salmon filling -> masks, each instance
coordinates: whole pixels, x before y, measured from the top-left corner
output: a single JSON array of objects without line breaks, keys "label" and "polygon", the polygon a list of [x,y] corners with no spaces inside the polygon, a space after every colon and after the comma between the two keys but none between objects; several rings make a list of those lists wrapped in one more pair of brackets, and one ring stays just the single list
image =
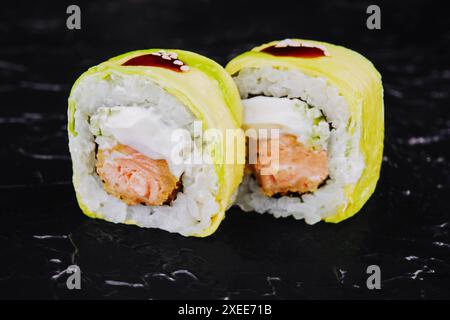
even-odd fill
[{"label": "salmon filling", "polygon": [[[274,169],[275,162],[272,158],[271,145],[270,139],[267,143],[267,147],[257,149],[257,153],[256,164],[249,164],[248,169],[252,172],[259,184],[263,193],[267,196],[284,195],[291,193],[297,193],[301,194],[315,191],[327,179],[329,174],[328,167],[327,152],[323,150],[318,151],[306,148],[302,143],[298,141],[296,136],[287,134],[282,134],[279,139],[278,170]],[[273,170],[274,174],[261,174],[264,168]],[[268,170],[263,171],[268,173]]]},{"label": "salmon filling", "polygon": [[103,183],[105,191],[114,196],[120,199],[128,205],[135,205],[139,204],[152,206],[165,204],[173,200],[181,186],[181,183],[170,171],[167,161],[162,159],[156,160],[152,159],[125,145],[119,144],[110,149],[99,149],[97,155],[96,170]]}]

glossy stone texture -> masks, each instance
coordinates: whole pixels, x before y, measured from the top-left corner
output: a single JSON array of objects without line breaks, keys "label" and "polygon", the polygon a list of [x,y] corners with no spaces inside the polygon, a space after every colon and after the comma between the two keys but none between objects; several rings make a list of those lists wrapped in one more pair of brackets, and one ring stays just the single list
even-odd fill
[{"label": "glossy stone texture", "polygon": [[[379,2],[382,12],[382,30],[369,31],[365,25],[367,4],[348,1],[272,2],[268,5],[248,4],[242,1],[182,1],[156,0],[151,2],[135,1],[101,1],[79,2],[82,13],[82,29],[74,32],[66,29],[66,11],[69,1],[4,2],[0,14],[0,136],[2,140],[0,151],[0,298],[153,298],[261,298],[265,299],[430,298],[450,298],[450,208],[449,204],[450,116],[450,28],[446,13],[435,1]],[[385,86],[386,144],[381,179],[375,193],[357,216],[337,225],[322,223],[312,226],[290,219],[275,219],[267,215],[244,213],[235,208],[230,210],[225,221],[214,235],[205,239],[187,238],[157,230],[149,230],[88,219],[78,208],[71,183],[71,168],[66,135],[66,102],[72,82],[87,68],[117,54],[148,47],[180,48],[199,52],[224,64],[237,54],[264,42],[287,37],[311,38],[344,45],[365,54],[381,72]],[[74,263],[80,266],[82,273],[82,290],[69,291],[66,287],[67,267]],[[373,264],[381,267],[381,290],[369,291],[366,286],[366,267]]]}]

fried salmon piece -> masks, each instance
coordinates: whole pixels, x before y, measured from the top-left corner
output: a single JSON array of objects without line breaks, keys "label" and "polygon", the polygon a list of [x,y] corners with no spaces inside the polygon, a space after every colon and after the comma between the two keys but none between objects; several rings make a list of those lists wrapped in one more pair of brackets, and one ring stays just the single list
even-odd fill
[{"label": "fried salmon piece", "polygon": [[180,187],[181,183],[170,171],[167,161],[161,159],[157,160],[152,159],[125,145],[118,144],[111,149],[98,149],[97,156],[96,169],[98,174],[103,182],[105,191],[118,198],[129,205],[143,204],[144,205],[161,205],[174,199],[177,191]]},{"label": "fried salmon piece", "polygon": [[264,168],[268,169],[274,166],[276,159],[272,159],[271,144],[270,139],[267,143],[267,148],[257,148],[257,163],[249,165],[251,171],[257,180],[264,194],[268,196],[279,195],[285,195],[289,193],[302,193],[314,191],[328,178],[328,166],[327,153],[325,150],[317,151],[306,148],[302,143],[297,141],[297,136],[285,134],[280,136],[279,141],[278,170],[274,170],[275,174],[266,174],[260,171]]}]

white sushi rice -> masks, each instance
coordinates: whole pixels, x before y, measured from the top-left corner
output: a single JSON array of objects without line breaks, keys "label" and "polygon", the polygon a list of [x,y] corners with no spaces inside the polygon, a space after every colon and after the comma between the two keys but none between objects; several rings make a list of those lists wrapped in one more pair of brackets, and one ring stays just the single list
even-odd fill
[{"label": "white sushi rice", "polygon": [[328,122],[331,122],[334,129],[330,131],[327,149],[328,156],[329,178],[324,186],[312,193],[304,194],[301,198],[285,196],[278,198],[267,197],[262,193],[256,180],[248,174],[240,187],[236,203],[245,211],[256,211],[260,213],[268,212],[277,217],[285,217],[292,216],[296,219],[304,219],[309,224],[314,224],[324,218],[334,214],[340,206],[347,205],[348,201],[344,193],[344,186],[358,182],[364,166],[364,159],[359,149],[359,145],[361,133],[360,122],[360,114],[358,119],[351,119],[347,103],[335,87],[327,83],[326,79],[315,77],[310,77],[297,70],[289,70],[272,67],[265,67],[261,68],[244,68],[234,78],[237,85],[242,99],[246,99],[250,95],[262,95],[272,97],[300,98],[309,105],[322,110]]},{"label": "white sushi rice", "polygon": [[[157,131],[166,131],[175,127],[188,129],[192,133],[193,146],[199,143],[198,137],[194,136],[193,123],[196,119],[178,99],[168,93],[154,82],[143,76],[112,73],[107,77],[97,74],[86,76],[79,82],[70,97],[76,102],[75,125],[76,136],[69,135],[69,146],[73,163],[75,188],[82,202],[87,208],[91,212],[106,220],[117,223],[134,223],[142,227],[158,228],[184,235],[198,234],[210,225],[212,216],[219,211],[219,206],[215,200],[218,190],[218,179],[214,166],[205,162],[198,164],[184,165],[182,179],[183,191],[177,193],[176,199],[169,205],[155,206],[134,205],[130,206],[104,191],[102,183],[95,170],[95,145],[97,141],[100,148],[114,145],[114,141],[109,137],[98,136],[96,141],[93,134],[99,126],[93,128],[89,121],[99,115],[99,110],[111,108],[142,108],[159,117],[160,121],[151,123],[151,126],[158,126]],[[145,139],[155,139],[155,137],[149,136]],[[202,150],[207,150],[204,145]],[[204,159],[209,156],[204,154]]]}]

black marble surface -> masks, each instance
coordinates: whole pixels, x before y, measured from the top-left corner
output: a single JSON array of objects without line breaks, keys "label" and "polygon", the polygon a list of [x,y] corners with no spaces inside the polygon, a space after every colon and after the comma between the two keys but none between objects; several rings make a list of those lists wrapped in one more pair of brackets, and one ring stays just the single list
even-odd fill
[{"label": "black marble surface", "polygon": [[[344,299],[450,298],[450,208],[449,204],[450,116],[450,25],[443,2],[427,1],[378,2],[382,15],[382,30],[369,31],[365,25],[369,2],[333,1],[257,2],[241,1],[145,1],[76,1],[82,11],[82,30],[67,31],[66,22],[68,1],[13,1],[2,3],[0,11],[0,168],[0,298],[124,298],[155,299],[178,298]],[[292,219],[275,219],[267,215],[244,213],[235,208],[231,209],[218,231],[207,239],[188,238],[158,230],[137,228],[88,219],[78,208],[71,183],[71,166],[66,137],[66,101],[72,82],[87,68],[115,55],[132,50],[150,47],[183,48],[204,54],[224,64],[235,55],[263,42],[288,37],[312,38],[345,45],[366,55],[380,71],[384,80],[386,124],[385,150],[381,178],[375,193],[357,216],[337,225],[321,223],[311,226]],[[79,265],[82,272],[82,289],[69,291],[66,287],[66,268],[73,263]],[[368,290],[366,269],[371,263],[381,267],[381,290]]]}]

